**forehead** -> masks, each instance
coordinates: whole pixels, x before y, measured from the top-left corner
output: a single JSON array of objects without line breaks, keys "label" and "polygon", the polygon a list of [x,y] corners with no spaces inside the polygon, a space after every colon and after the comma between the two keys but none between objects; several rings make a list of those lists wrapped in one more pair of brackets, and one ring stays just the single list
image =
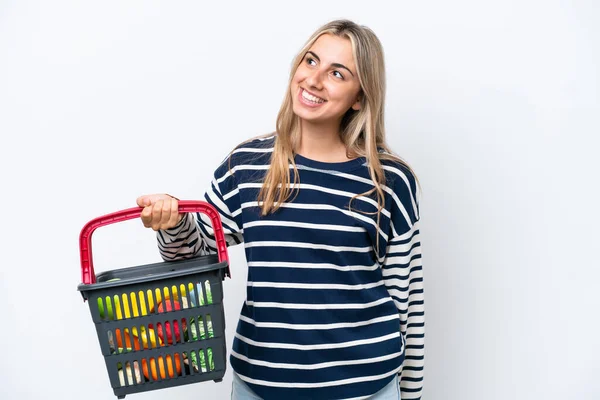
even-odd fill
[{"label": "forehead", "polygon": [[330,34],[323,34],[312,45],[309,50],[315,53],[320,58],[321,62],[326,64],[335,63],[341,63],[353,71],[355,70],[354,60],[351,41],[345,37],[341,37]]}]

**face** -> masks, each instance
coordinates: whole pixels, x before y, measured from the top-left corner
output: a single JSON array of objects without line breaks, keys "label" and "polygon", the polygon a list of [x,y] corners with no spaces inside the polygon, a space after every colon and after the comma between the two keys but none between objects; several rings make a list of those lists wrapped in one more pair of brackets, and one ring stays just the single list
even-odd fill
[{"label": "face", "polygon": [[349,39],[329,34],[323,34],[314,42],[297,69],[291,83],[291,93],[294,113],[304,120],[313,123],[330,123],[334,121],[339,122],[344,114],[351,108],[355,110],[360,109],[360,85],[353,57],[352,46]]}]

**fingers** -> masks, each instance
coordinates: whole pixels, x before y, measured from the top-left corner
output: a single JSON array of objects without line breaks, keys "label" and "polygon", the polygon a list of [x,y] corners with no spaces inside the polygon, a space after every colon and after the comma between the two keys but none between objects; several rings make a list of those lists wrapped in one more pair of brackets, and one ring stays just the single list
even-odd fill
[{"label": "fingers", "polygon": [[162,209],[164,201],[165,200],[157,200],[152,206],[152,216],[151,225],[152,229],[156,231],[159,230],[162,224]]},{"label": "fingers", "polygon": [[151,228],[155,231],[173,228],[181,220],[182,216],[179,212],[178,200],[166,194],[160,194],[158,195],[151,195],[141,196],[136,199],[138,206],[143,208],[140,215],[143,225],[148,228]]},{"label": "fingers", "polygon": [[143,225],[147,228],[152,228],[153,226],[153,205],[149,205],[151,206],[144,207],[144,208],[141,213],[141,218]]},{"label": "fingers", "polygon": [[152,194],[150,195],[145,195],[141,196],[136,199],[136,202],[139,207],[145,207],[153,204],[158,200],[171,198],[173,197],[167,194]]},{"label": "fingers", "polygon": [[140,207],[146,207],[144,206],[148,205],[147,203],[147,199],[146,201],[147,196],[141,196],[136,199],[136,204]]},{"label": "fingers", "polygon": [[170,218],[168,222],[169,226],[173,227],[177,225],[177,224],[180,220],[180,215],[178,205],[178,200],[174,199],[171,201]]}]

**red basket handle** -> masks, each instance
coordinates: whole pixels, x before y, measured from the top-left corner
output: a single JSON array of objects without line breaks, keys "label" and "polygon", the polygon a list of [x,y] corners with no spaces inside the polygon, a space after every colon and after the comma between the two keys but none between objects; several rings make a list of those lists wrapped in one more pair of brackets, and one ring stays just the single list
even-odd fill
[{"label": "red basket handle", "polygon": [[[135,218],[140,217],[143,207],[135,207],[119,211],[95,218],[86,224],[83,228],[80,234],[80,252],[82,275],[82,282],[87,285],[96,282],[96,277],[94,272],[92,256],[92,233],[99,227]],[[218,253],[219,262],[229,262],[226,243],[219,213],[213,206],[206,202],[202,201],[180,200],[178,203],[180,213],[189,212],[202,212],[210,217],[215,236]],[[228,268],[227,275],[230,276]]]}]

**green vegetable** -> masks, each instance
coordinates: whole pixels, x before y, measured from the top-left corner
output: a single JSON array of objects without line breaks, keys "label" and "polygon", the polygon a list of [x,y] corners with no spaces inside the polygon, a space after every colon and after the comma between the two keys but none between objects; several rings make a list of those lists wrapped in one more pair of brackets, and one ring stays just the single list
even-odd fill
[{"label": "green vegetable", "polygon": [[[195,320],[192,318],[190,322],[191,339],[194,341],[199,340],[204,340],[207,338],[206,335],[203,320],[200,315],[198,318],[199,332],[199,336],[197,330]],[[214,338],[214,333],[210,316],[207,316],[207,321],[208,338]]]},{"label": "green vegetable", "polygon": [[[212,294],[211,291],[210,283],[207,279],[203,284],[197,282],[196,289],[195,293],[190,293],[192,304],[193,308],[197,303],[201,306],[213,304]],[[206,302],[203,294],[204,293],[203,287],[206,292]],[[196,294],[197,293],[199,300],[199,302],[196,301]]]},{"label": "green vegetable", "polygon": [[110,320],[114,320],[114,317],[113,310],[110,297],[107,296],[106,299],[106,314],[105,311],[104,306],[102,298],[98,298],[97,301],[98,309],[100,317],[100,318],[105,319],[105,317]]},{"label": "green vegetable", "polygon": [[[203,372],[207,372],[207,365],[206,365],[204,352],[201,350],[197,353],[199,353],[200,363],[200,368],[198,365],[198,359],[195,352],[191,353],[192,364],[194,368]],[[212,349],[208,348],[207,350],[209,369],[211,372],[215,369],[213,356],[212,353]]]},{"label": "green vegetable", "polygon": [[[190,319],[190,327],[191,339],[194,341],[203,340],[214,337],[214,333],[210,315],[206,315],[207,336],[205,329],[202,316],[198,316],[198,330],[194,319]],[[203,372],[207,372],[207,365],[204,353],[201,349],[199,352],[199,363],[196,353],[192,352],[191,357],[193,367]],[[209,370],[212,371],[215,369],[213,356],[211,347],[206,350],[207,355]]]},{"label": "green vegetable", "polygon": [[[213,304],[212,295],[209,282],[208,279],[205,283],[206,293],[207,302],[205,303],[208,305]],[[200,304],[201,306],[205,305],[203,296],[200,296]]]}]

